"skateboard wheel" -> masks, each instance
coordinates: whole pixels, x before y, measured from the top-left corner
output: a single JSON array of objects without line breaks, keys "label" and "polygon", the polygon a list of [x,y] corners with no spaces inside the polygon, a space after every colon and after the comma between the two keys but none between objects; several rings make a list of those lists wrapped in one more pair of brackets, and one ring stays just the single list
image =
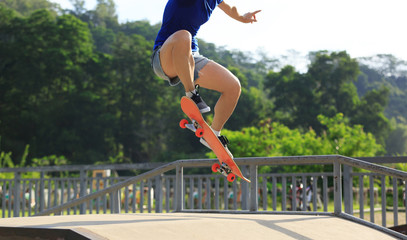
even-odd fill
[{"label": "skateboard wheel", "polygon": [[188,124],[188,120],[186,119],[182,119],[179,124],[180,127],[184,129],[187,127],[184,125]]},{"label": "skateboard wheel", "polygon": [[196,136],[199,137],[203,137],[204,133],[204,130],[202,128],[198,128],[195,133]]},{"label": "skateboard wheel", "polygon": [[233,182],[236,178],[235,174],[231,173],[229,173],[227,177],[227,179],[229,182]]},{"label": "skateboard wheel", "polygon": [[218,171],[220,169],[220,165],[217,163],[216,163],[212,165],[212,170],[214,173]]}]

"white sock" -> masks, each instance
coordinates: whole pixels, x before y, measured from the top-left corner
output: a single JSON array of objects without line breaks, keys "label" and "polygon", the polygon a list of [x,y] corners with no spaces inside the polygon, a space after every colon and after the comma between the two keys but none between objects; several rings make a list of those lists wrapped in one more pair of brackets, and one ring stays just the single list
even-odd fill
[{"label": "white sock", "polygon": [[194,91],[186,92],[186,96],[190,98],[194,95],[192,94],[196,94],[196,90],[192,90]]},{"label": "white sock", "polygon": [[222,131],[218,131],[214,130],[212,131],[214,132],[216,136],[220,136],[220,132]]}]

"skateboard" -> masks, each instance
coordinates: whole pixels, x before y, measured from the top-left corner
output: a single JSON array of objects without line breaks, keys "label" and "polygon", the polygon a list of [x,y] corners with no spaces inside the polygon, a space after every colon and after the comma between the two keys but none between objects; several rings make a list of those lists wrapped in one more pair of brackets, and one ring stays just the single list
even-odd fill
[{"label": "skateboard", "polygon": [[236,178],[238,176],[245,181],[250,182],[250,180],[244,177],[242,173],[237,164],[233,161],[233,156],[223,145],[219,139],[215,134],[210,126],[206,122],[194,101],[189,98],[184,96],[181,100],[181,107],[183,111],[191,120],[193,124],[189,124],[187,119],[182,119],[180,122],[180,128],[187,128],[192,131],[194,131],[196,136],[200,138],[203,137],[217,157],[220,162],[212,165],[212,172],[218,172],[226,176],[229,182],[233,182]]}]

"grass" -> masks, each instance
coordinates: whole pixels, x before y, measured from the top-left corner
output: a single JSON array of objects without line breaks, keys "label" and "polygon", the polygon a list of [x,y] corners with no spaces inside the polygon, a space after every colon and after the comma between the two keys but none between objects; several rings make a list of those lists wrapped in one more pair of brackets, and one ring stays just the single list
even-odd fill
[{"label": "grass", "polygon": [[[391,227],[395,225],[394,222],[394,213],[389,211],[386,211],[386,227]],[[374,223],[378,225],[383,226],[382,223],[382,212],[380,211],[376,211],[374,214]],[[406,224],[406,216],[405,212],[398,212],[398,221],[397,225],[402,225]],[[370,222],[370,212],[366,212],[364,213],[364,217],[363,219]],[[360,214],[358,213],[356,214],[354,214],[354,216],[360,218]]]}]

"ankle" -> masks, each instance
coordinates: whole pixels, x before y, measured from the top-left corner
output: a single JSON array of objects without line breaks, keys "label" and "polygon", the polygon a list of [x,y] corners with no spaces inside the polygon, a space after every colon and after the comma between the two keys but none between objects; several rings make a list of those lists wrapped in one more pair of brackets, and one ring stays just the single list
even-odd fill
[{"label": "ankle", "polygon": [[196,90],[195,89],[192,91],[186,92],[186,96],[190,98],[195,94],[196,94]]},{"label": "ankle", "polygon": [[220,136],[221,130],[218,131],[214,130],[212,131],[214,132],[216,136]]}]

